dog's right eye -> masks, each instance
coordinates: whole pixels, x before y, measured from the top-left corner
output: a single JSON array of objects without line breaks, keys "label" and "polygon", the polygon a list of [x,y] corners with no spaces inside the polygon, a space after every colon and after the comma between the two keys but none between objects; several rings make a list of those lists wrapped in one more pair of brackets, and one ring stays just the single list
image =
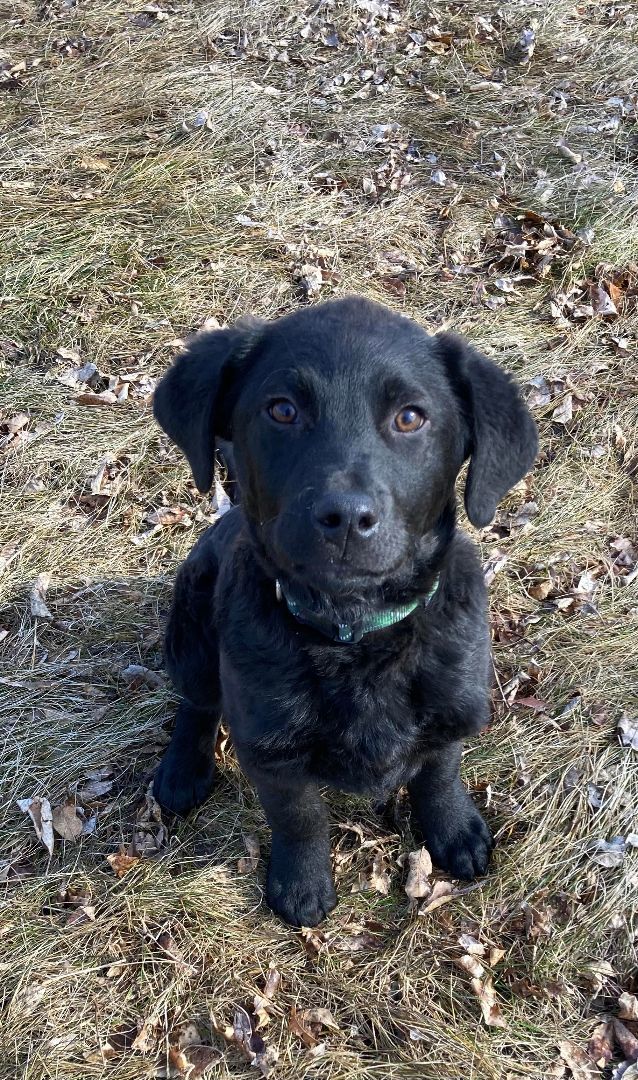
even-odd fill
[{"label": "dog's right eye", "polygon": [[296,408],[292,402],[286,399],[279,399],[271,404],[268,409],[268,413],[275,422],[282,424],[291,424],[295,422],[298,414]]}]

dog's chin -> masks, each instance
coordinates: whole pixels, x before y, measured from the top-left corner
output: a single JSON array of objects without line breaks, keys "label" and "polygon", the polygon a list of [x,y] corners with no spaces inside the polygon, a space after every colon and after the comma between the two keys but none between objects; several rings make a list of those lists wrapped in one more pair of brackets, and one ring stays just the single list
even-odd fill
[{"label": "dog's chin", "polygon": [[404,558],[388,566],[377,566],[373,569],[357,566],[347,561],[334,562],[318,561],[303,563],[286,560],[281,569],[281,577],[291,584],[313,592],[326,594],[334,599],[361,599],[372,598],[379,594],[387,580],[394,576],[404,563]]}]

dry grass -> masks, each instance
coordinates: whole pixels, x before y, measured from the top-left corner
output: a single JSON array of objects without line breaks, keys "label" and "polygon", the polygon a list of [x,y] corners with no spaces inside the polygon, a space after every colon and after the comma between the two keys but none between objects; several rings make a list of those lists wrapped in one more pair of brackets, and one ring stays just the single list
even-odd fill
[{"label": "dry grass", "polygon": [[[374,39],[356,2],[316,9],[318,28],[330,18],[340,35],[337,48],[299,34],[311,15],[267,0],[232,8],[185,0],[157,15],[140,4],[14,0],[1,15],[2,110],[0,297],[3,419],[28,411],[27,434],[3,445],[0,544],[4,608],[0,686],[3,873],[7,876],[0,965],[3,1004],[1,1077],[155,1077],[177,1028],[189,1020],[225,1054],[210,1076],[255,1076],[254,1070],[219,1032],[262,985],[271,961],[283,976],[264,1037],[280,1053],[276,1076],[338,1078],[413,1077],[534,1078],[561,1076],[558,1044],[569,1039],[584,1048],[600,1013],[613,1013],[621,990],[636,991],[638,854],[630,852],[621,868],[603,870],[586,857],[589,840],[636,832],[636,754],[619,745],[614,731],[621,712],[638,710],[638,598],[618,569],[610,537],[636,538],[636,306],[628,295],[618,320],[551,321],[549,296],[582,280],[605,280],[601,261],[626,269],[638,249],[635,5],[506,2],[489,35],[476,19],[491,14],[476,2],[401,5],[393,34],[379,16]],[[103,379],[136,370],[157,378],[176,351],[175,340],[211,316],[227,321],[249,310],[270,317],[303,302],[294,268],[318,258],[337,275],[321,292],[356,291],[396,304],[431,328],[453,325],[524,378],[570,376],[581,407],[566,426],[551,418],[563,395],[536,410],[544,444],[539,466],[507,505],[539,504],[530,528],[486,530],[480,538],[487,559],[498,547],[508,558],[492,584],[497,682],[494,726],[467,750],[466,774],[501,841],[488,879],[427,916],[410,915],[397,859],[413,845],[406,827],[393,833],[359,801],[333,796],[340,902],[318,956],[261,905],[262,874],[238,875],[244,832],[267,836],[256,799],[227,752],[216,796],[192,819],[173,828],[161,851],[117,880],[105,858],[132,841],[146,789],[168,731],[174,700],[165,685],[128,687],[122,672],[131,663],[161,670],[157,631],[167,605],[173,571],[213,511],[191,485],[182,458],[159,436],[143,393],[113,407],[84,407],[56,376],[75,365],[55,353],[61,346],[96,364]],[[530,208],[570,228],[594,228],[591,246],[576,245],[539,277],[504,295],[490,283],[516,268],[486,262],[497,213]],[[97,829],[78,844],[58,840],[50,861],[14,800],[41,794],[57,804],[91,768],[113,765],[114,789],[97,804]],[[463,931],[506,951],[493,974],[506,1028],[487,1028],[458,959]],[[316,1058],[287,1027],[291,1008],[329,1007],[339,1027]],[[337,826],[354,819],[384,851],[391,869],[392,893],[350,892],[374,854]],[[49,621],[30,616],[28,589],[39,572],[51,572]],[[390,158],[412,183],[367,196],[363,186]],[[147,512],[162,505],[186,508],[187,522],[143,536]],[[410,56],[406,31],[437,24],[455,38]],[[115,482],[92,500],[87,485],[106,455],[113,455]],[[63,891],[86,894],[95,918],[70,924]],[[371,919],[378,946],[351,953],[339,948]],[[414,267],[402,293],[383,254],[392,248]],[[511,47],[534,19],[537,50],[521,65]],[[593,603],[567,602],[588,567],[597,576]],[[385,72],[373,96],[361,96],[363,68]],[[552,565],[554,591],[542,602],[531,593]],[[374,124],[398,124],[390,145],[375,145]],[[183,131],[200,109],[211,110],[211,128]],[[143,1021],[150,1033],[146,1051],[129,1048]],[[156,944],[162,930],[171,933],[179,951],[172,956]],[[517,694],[547,702],[542,713],[515,703]],[[555,148],[560,137],[586,164],[576,165]],[[114,1053],[105,1063],[98,1049],[119,1029]],[[589,807],[588,783],[602,788],[603,806]],[[419,145],[421,161],[405,161],[409,138]],[[445,187],[429,182],[434,168],[445,170]],[[509,302],[493,309],[483,301],[500,294]],[[628,339],[627,351],[616,352],[611,336]]]}]

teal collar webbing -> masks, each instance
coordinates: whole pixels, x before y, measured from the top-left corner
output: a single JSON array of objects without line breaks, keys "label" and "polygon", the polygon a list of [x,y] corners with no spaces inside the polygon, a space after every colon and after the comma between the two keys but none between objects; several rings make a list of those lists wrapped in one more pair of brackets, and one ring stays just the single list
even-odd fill
[{"label": "teal collar webbing", "polygon": [[437,575],[428,593],[418,599],[403,605],[386,607],[379,610],[351,623],[336,622],[302,605],[289,594],[277,580],[276,585],[276,594],[278,599],[283,598],[291,614],[299,621],[313,628],[331,640],[343,644],[356,644],[367,634],[393,625],[405,619],[420,605],[425,606],[432,600],[439,586],[439,576]]}]

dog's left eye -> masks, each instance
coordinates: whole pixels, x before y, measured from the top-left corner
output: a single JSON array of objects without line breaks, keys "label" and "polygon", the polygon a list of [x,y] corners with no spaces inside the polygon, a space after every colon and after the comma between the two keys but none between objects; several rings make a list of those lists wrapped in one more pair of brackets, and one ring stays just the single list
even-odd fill
[{"label": "dog's left eye", "polygon": [[398,431],[402,433],[408,433],[418,431],[424,424],[426,419],[424,414],[419,408],[412,406],[408,406],[399,411],[396,415],[393,422],[393,427]]},{"label": "dog's left eye", "polygon": [[286,399],[279,399],[271,404],[267,410],[272,419],[281,424],[291,424],[295,422],[298,414],[296,408],[292,402]]}]

